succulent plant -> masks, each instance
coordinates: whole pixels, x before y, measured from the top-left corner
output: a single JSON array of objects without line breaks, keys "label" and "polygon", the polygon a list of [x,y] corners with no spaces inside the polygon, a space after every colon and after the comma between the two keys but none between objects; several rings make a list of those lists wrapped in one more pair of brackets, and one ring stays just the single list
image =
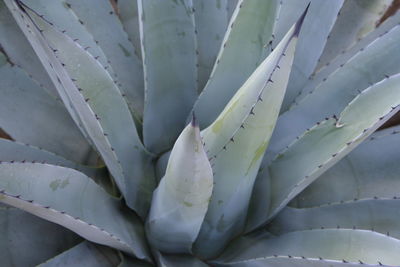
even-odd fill
[{"label": "succulent plant", "polygon": [[392,0],[338,0],[238,0],[117,0],[2,0],[0,5],[0,126],[9,138],[0,140],[0,196],[1,266],[196,266],[315,266],[400,265],[399,191],[400,187],[400,126],[377,131],[400,107],[400,13],[395,14],[377,26]]}]

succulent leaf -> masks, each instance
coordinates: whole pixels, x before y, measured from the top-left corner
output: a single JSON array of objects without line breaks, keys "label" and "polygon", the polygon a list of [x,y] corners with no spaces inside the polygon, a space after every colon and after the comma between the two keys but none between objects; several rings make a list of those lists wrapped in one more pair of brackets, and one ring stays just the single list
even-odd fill
[{"label": "succulent leaf", "polygon": [[[328,36],[336,20],[338,12],[343,4],[344,0],[328,1],[313,0],[310,4],[310,7],[301,30],[292,69],[289,80],[286,94],[282,106],[281,113],[287,110],[289,106],[304,86],[308,81],[316,66],[326,43]],[[320,27],[320,25],[324,25],[324,27]]]},{"label": "succulent leaf", "polygon": [[193,122],[186,127],[178,138],[172,150],[165,175],[161,180],[157,188],[153,194],[153,199],[148,219],[146,225],[147,235],[151,244],[156,248],[164,252],[171,253],[191,252],[192,243],[196,240],[206,213],[211,196],[213,187],[213,176],[211,167],[201,141],[199,128]]},{"label": "succulent leaf", "polygon": [[79,265],[87,267],[113,267],[117,266],[120,262],[120,258],[116,251],[109,248],[94,244],[87,241],[85,241],[79,244],[49,260],[37,266],[39,267],[52,267],[56,266],[58,267],[79,266]]},{"label": "succulent leaf", "polygon": [[227,0],[226,2],[226,6],[228,18],[228,21],[230,21],[239,1],[240,0]]},{"label": "succulent leaf", "polygon": [[60,156],[53,153],[30,145],[8,140],[0,138],[0,162],[9,162],[13,161],[18,162],[39,162],[44,163],[71,168],[78,170],[84,173],[95,180],[98,175],[102,175],[103,168],[99,167],[98,168],[81,165],[77,163],[68,160]]},{"label": "succulent leaf", "polygon": [[207,215],[198,239],[196,243],[196,252],[205,257],[212,257],[222,249],[230,239],[242,231],[254,182],[259,166],[275,124],[283,98],[293,60],[298,33],[304,16],[293,26],[281,43],[260,65],[234,96],[216,120],[209,127],[202,131],[203,140],[214,171],[214,190]]},{"label": "succulent leaf", "polygon": [[186,267],[188,266],[193,267],[205,267],[210,266],[195,257],[190,255],[183,255],[163,254],[159,252],[156,252],[155,255],[157,264],[160,266],[167,267]]},{"label": "succulent leaf", "polygon": [[324,78],[319,85],[311,91],[295,106],[280,116],[273,135],[271,139],[271,144],[265,158],[263,165],[267,164],[271,160],[283,149],[288,145],[299,135],[317,122],[333,115],[338,115],[345,106],[357,95],[366,88],[380,81],[386,77],[400,72],[400,53],[398,53],[398,44],[400,41],[400,25],[396,25],[389,31],[379,37],[365,48],[360,50],[346,63],[337,69],[331,74]]},{"label": "succulent leaf", "polygon": [[141,259],[150,260],[144,238],[144,231],[139,218],[127,209],[122,209],[118,200],[111,197],[101,188],[85,175],[72,169],[40,163],[12,163],[2,162],[0,166],[0,202],[19,208],[42,218],[61,225],[75,232],[88,240],[113,247],[136,256]]},{"label": "succulent leaf", "polygon": [[43,148],[69,159],[73,159],[80,163],[84,163],[87,159],[91,149],[88,143],[78,128],[74,123],[67,111],[61,103],[49,94],[23,70],[16,65],[12,66],[5,62],[0,68],[1,83],[0,86],[0,113],[3,114],[0,118],[0,126],[16,140]]},{"label": "succulent leaf", "polygon": [[19,6],[15,6],[15,2],[6,0],[21,28],[33,45],[37,54],[42,55],[41,60],[54,82],[66,106],[79,124],[83,127],[101,155],[125,198],[127,205],[135,210],[140,216],[145,217],[149,207],[152,191],[155,185],[151,163],[151,159],[145,151],[137,133],[134,122],[124,99],[107,71],[87,52],[66,35],[56,29],[46,21],[38,16],[27,7],[22,12]]},{"label": "succulent leaf", "polygon": [[70,4],[66,2],[58,0],[54,1],[50,0],[39,0],[35,1],[29,0],[22,0],[21,2],[26,5],[37,14],[60,31],[61,31],[77,42],[96,58],[108,71],[110,75],[114,75],[113,71],[103,51],[95,40],[92,34],[88,30],[87,25],[82,23],[83,22],[71,8]]},{"label": "succulent leaf", "polygon": [[[310,230],[293,232],[272,238],[257,238],[252,242],[252,246],[244,247],[237,247],[234,242],[221,257],[216,260],[217,266],[248,266],[261,266],[257,264],[265,264],[274,262],[273,258],[282,255],[287,258],[292,257],[328,260],[339,261],[356,264],[362,263],[374,265],[396,265],[400,260],[398,252],[400,248],[400,241],[382,234],[366,230],[340,229],[327,229],[325,230]],[[375,255],[379,255],[378,259]],[[249,265],[244,264],[249,262]]]},{"label": "succulent leaf", "polygon": [[[294,101],[291,105],[291,109],[299,103],[310,93],[319,85],[325,81],[331,75],[339,69],[343,67],[348,61],[354,57],[360,57],[361,59],[362,53],[361,52],[369,49],[369,46],[373,47],[375,45],[371,44],[376,40],[378,41],[379,39],[388,33],[393,29],[397,27],[400,22],[400,12],[398,12],[391,17],[386,20],[377,28],[364,37],[352,46],[338,55],[324,66],[319,69],[312,75],[310,80],[302,90],[301,93]],[[374,52],[363,55],[367,58],[372,56]],[[383,61],[375,64],[382,64],[386,62]],[[364,76],[368,79],[373,76]],[[353,84],[357,86],[357,82]],[[356,67],[355,63],[353,66]],[[376,71],[380,72],[379,70]]]},{"label": "succulent leaf", "polygon": [[198,70],[198,91],[201,92],[208,80],[213,67],[225,33],[228,25],[228,15],[227,4],[228,0],[215,1],[199,0],[193,1],[195,21],[195,28],[197,32],[197,40],[198,62],[199,65]]},{"label": "succulent leaf", "polygon": [[294,199],[293,206],[301,208],[306,207],[312,207],[340,201],[349,201],[355,199],[372,198],[376,197],[381,198],[393,198],[399,196],[400,179],[397,178],[400,171],[400,167],[398,163],[400,159],[400,126],[375,133],[367,140],[325,173],[301,193]]},{"label": "succulent leaf", "polygon": [[[217,117],[231,98],[267,55],[267,51],[264,46],[271,40],[272,30],[275,20],[277,5],[277,0],[267,1],[262,0],[246,1],[240,0],[230,22],[220,50],[209,80],[194,106],[194,110],[199,119],[200,127],[206,127],[212,123]],[[246,51],[245,55],[242,51]]]},{"label": "succulent leaf", "polygon": [[143,64],[145,80],[145,102],[143,132],[145,145],[151,152],[160,153],[169,150],[173,145],[176,139],[185,126],[185,122],[197,95],[197,67],[196,42],[192,0],[175,1],[153,0],[139,0],[138,4]]},{"label": "succulent leaf", "polygon": [[363,38],[369,33],[374,30],[378,23],[378,22],[393,0],[370,1],[355,0],[351,1],[346,1],[341,9],[336,22],[330,34],[323,53],[320,58],[317,69],[323,66],[332,60],[339,54],[352,46],[361,39]]},{"label": "succulent leaf", "polygon": [[144,91],[143,68],[140,60],[135,49],[140,49],[140,47],[135,48],[132,43],[128,40],[128,36],[124,30],[120,21],[116,15],[112,6],[109,0],[66,0],[65,3],[70,5],[70,9],[73,11],[93,37],[95,41],[104,53],[114,73],[115,80],[117,85],[123,94],[134,116],[140,120],[142,119],[144,106]]},{"label": "succulent leaf", "polygon": [[[1,264],[5,266],[30,266],[38,264],[56,255],[80,242],[81,238],[66,229],[25,212],[18,209],[7,206],[1,204],[0,209],[0,250]],[[52,237],[43,239],[43,235]]]},{"label": "succulent leaf", "polygon": [[300,209],[287,207],[270,223],[267,230],[276,235],[281,235],[285,233],[290,232],[312,229],[333,229],[337,228],[346,229],[355,229],[372,230],[399,239],[400,235],[398,215],[399,216],[400,199],[373,199],[365,199],[353,200],[345,202],[339,202],[312,208],[304,208]]},{"label": "succulent leaf", "polygon": [[[7,54],[8,60],[24,69],[28,73],[40,84],[43,85],[43,89],[47,91],[51,95],[56,98],[59,98],[58,93],[54,85],[42,65],[38,57],[30,45],[23,33],[15,22],[15,20],[3,1],[0,1],[0,42],[1,50]],[[8,76],[2,76],[3,78]]]},{"label": "succulent leaf", "polygon": [[[368,88],[358,95],[341,113],[338,119],[336,118],[327,119],[313,127],[286,149],[279,154],[269,166],[271,178],[271,205],[269,213],[270,219],[293,198],[331,166],[342,158],[364,140],[388,119],[400,109],[400,75],[398,74],[384,80]],[[314,148],[306,153],[304,153],[310,146]]]},{"label": "succulent leaf", "polygon": [[140,32],[139,27],[139,18],[137,0],[119,0],[117,3],[118,10],[118,14],[124,29],[127,34],[130,41],[132,42],[136,52],[139,59],[142,59],[141,54]]}]

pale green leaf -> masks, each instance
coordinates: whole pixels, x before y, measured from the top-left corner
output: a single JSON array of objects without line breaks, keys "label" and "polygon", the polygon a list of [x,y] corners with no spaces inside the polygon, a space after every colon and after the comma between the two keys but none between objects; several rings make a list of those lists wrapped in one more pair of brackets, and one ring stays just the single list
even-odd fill
[{"label": "pale green leaf", "polygon": [[212,170],[206,154],[203,147],[198,126],[193,122],[185,128],[177,140],[170,155],[166,172],[159,185],[154,192],[150,212],[146,224],[147,236],[150,242],[153,246],[161,251],[169,253],[179,253],[190,252],[192,248],[192,243],[196,240],[206,213],[211,196],[213,187],[213,179]]},{"label": "pale green leaf", "polygon": [[234,96],[213,124],[202,131],[203,140],[214,172],[214,188],[212,197],[205,221],[196,244],[196,253],[206,258],[216,256],[231,238],[243,231],[248,206],[253,186],[261,161],[274,127],[284,95],[294,54],[298,34],[304,15],[295,26],[291,29],[278,47],[260,65]]}]

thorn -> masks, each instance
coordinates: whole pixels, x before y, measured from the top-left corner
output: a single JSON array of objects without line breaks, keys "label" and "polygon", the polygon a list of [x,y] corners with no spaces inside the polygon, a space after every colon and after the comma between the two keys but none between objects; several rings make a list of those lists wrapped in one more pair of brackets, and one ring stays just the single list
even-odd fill
[{"label": "thorn", "polygon": [[258,99],[258,101],[263,102],[263,100],[261,96],[259,96]]},{"label": "thorn", "polygon": [[191,123],[192,127],[198,127],[199,125],[194,112],[193,110],[192,114],[192,118]]},{"label": "thorn", "polygon": [[251,107],[250,115],[255,115],[254,110],[254,106],[252,109]]},{"label": "thorn", "polygon": [[345,263],[349,263],[347,261],[343,259],[342,262]]},{"label": "thorn", "polygon": [[234,143],[234,138],[232,137],[231,136],[230,141]]},{"label": "thorn", "polygon": [[268,82],[274,83],[272,82],[274,81],[270,78],[269,80],[268,78]]},{"label": "thorn", "polygon": [[226,146],[226,145],[222,147],[224,148],[222,149],[227,150]]},{"label": "thorn", "polygon": [[86,97],[85,102],[88,102],[89,100],[89,98],[87,98]]},{"label": "thorn", "polygon": [[245,129],[243,122],[240,127],[241,128]]}]

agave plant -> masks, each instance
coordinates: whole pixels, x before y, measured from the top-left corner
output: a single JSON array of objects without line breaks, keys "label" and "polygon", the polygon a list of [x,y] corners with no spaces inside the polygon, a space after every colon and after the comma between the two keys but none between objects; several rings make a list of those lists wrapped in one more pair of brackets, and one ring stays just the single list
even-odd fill
[{"label": "agave plant", "polygon": [[376,26],[392,1],[388,0],[280,0],[137,0],[2,0],[0,4],[0,126],[9,138],[0,139],[0,196],[1,266],[201,266],[353,266],[365,264],[372,266],[400,264],[399,192],[400,188],[400,127],[377,131],[400,107],[400,13],[396,14]]}]

